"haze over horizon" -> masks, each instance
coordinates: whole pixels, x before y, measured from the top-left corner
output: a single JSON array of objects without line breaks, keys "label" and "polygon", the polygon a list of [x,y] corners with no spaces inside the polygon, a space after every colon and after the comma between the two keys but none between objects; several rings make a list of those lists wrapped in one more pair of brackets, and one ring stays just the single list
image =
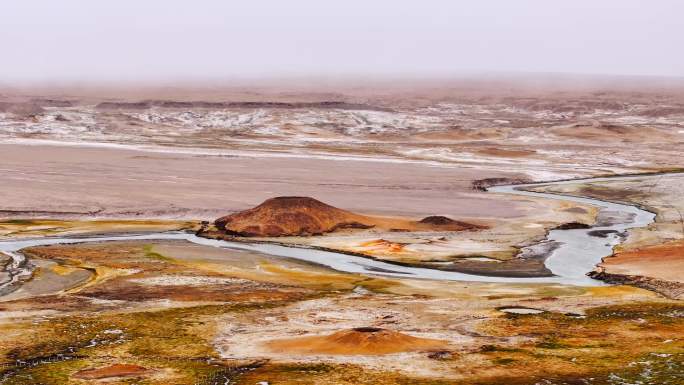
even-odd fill
[{"label": "haze over horizon", "polygon": [[153,0],[142,2],[123,0],[114,2],[25,0],[21,2],[5,2],[0,5],[0,36],[3,42],[1,83],[79,81],[203,81],[238,77],[319,76],[401,76],[434,76],[479,73],[562,73],[634,76],[684,77],[684,25],[681,21],[684,3],[672,0],[651,1],[625,0],[554,2],[536,0],[502,1],[376,1],[371,3],[355,0],[338,3],[325,3],[308,0],[289,1],[259,0],[248,2]]}]

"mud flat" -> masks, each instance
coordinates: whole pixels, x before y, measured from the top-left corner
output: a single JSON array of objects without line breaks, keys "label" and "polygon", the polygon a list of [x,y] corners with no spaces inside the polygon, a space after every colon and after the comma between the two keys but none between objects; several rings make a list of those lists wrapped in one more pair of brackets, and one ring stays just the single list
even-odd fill
[{"label": "mud flat", "polygon": [[[655,221],[647,227],[635,229],[621,235],[626,240],[615,248],[614,254],[603,259],[595,271],[591,273],[593,277],[615,283],[629,284],[650,289],[672,298],[681,298],[684,283],[680,273],[684,259],[681,245],[684,238],[684,230],[681,213],[684,212],[684,201],[682,201],[682,181],[684,174],[678,173],[667,173],[655,176],[635,176],[620,178],[608,178],[593,182],[588,181],[572,184],[541,187],[535,190],[554,193],[580,195],[614,201],[624,201],[651,211],[655,214]],[[596,219],[603,224],[620,220],[620,215],[613,214],[600,216]],[[603,237],[606,233],[594,234]]]},{"label": "mud flat", "polygon": [[[324,201],[334,206],[369,214],[417,216],[427,213],[437,213],[457,218],[490,217],[499,216],[505,218],[520,216],[524,213],[520,203],[503,201],[481,194],[473,194],[470,183],[481,176],[480,170],[400,161],[378,161],[371,157],[355,159],[311,158],[304,154],[299,157],[273,157],[266,153],[245,153],[239,156],[229,156],[193,149],[166,148],[163,152],[141,149],[67,146],[0,144],[3,160],[0,177],[3,181],[5,201],[0,209],[0,217],[9,218],[98,219],[181,219],[216,218],[231,212],[247,209],[257,203],[278,195],[310,196]],[[494,176],[519,177],[518,173],[487,171]],[[230,197],[226,197],[226,184],[231,184]],[[461,202],[459,206],[449,205],[455,198]],[[34,160],[39,158],[43,160],[39,166]]]}]

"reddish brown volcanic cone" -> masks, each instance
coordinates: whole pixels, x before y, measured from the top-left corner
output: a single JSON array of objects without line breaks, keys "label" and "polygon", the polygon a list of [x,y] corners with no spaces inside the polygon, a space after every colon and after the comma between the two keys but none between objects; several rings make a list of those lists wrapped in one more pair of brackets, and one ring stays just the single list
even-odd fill
[{"label": "reddish brown volcanic cone", "polygon": [[444,216],[429,216],[424,218],[418,222],[418,227],[427,227],[427,229],[446,231],[452,231],[475,230],[484,229],[488,227],[455,220]]},{"label": "reddish brown volcanic cone", "polygon": [[275,197],[267,200],[254,208],[223,217],[215,221],[217,228],[230,234],[244,236],[263,236],[267,237],[286,236],[302,236],[322,234],[344,228],[369,228],[373,226],[371,218],[356,214],[336,208],[309,197]]},{"label": "reddish brown volcanic cone", "polygon": [[315,355],[319,354],[330,355],[376,355],[389,354],[401,352],[427,350],[447,347],[447,341],[415,337],[392,330],[370,327],[364,327],[347,330],[342,330],[329,335],[319,336],[303,337],[281,340],[270,341],[267,345],[272,351],[279,352]]}]

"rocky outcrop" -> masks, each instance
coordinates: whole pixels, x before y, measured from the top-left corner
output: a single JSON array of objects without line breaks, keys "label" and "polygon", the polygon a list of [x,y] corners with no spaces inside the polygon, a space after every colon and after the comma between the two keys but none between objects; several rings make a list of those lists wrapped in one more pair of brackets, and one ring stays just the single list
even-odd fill
[{"label": "rocky outcrop", "polygon": [[452,231],[474,230],[487,228],[484,226],[478,225],[461,221],[454,220],[450,218],[443,216],[428,216],[419,221],[418,223],[424,225],[429,225],[431,230]]},{"label": "rocky outcrop", "polygon": [[487,178],[483,179],[475,180],[471,183],[473,190],[482,191],[487,191],[488,187],[503,185],[509,185],[529,183],[531,182],[531,180],[520,178],[515,178],[500,177],[496,178]]},{"label": "rocky outcrop", "polygon": [[681,300],[684,299],[684,283],[667,281],[649,277],[634,275],[630,275],[614,274],[606,272],[604,268],[598,266],[595,270],[587,274],[589,277],[613,284],[630,285],[659,293],[668,298]]},{"label": "rocky outcrop", "polygon": [[587,224],[578,222],[567,222],[569,223],[564,223],[559,225],[554,228],[556,230],[564,230],[583,229],[587,229],[591,228],[591,226]]},{"label": "rocky outcrop", "polygon": [[271,198],[256,207],[220,218],[215,221],[216,227],[231,235],[272,237],[287,236],[301,236],[318,235],[345,228],[370,228],[374,226],[370,218],[333,207],[310,197],[300,197],[292,196]]}]

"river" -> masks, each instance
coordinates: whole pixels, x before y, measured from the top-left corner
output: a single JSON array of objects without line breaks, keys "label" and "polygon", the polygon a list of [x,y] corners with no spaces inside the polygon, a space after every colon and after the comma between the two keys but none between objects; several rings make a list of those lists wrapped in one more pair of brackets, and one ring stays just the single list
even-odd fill
[{"label": "river", "polygon": [[[51,237],[0,241],[0,251],[13,259],[5,272],[8,277],[0,285],[0,296],[31,272],[32,266],[19,251],[25,247],[93,242],[147,240],[182,240],[206,246],[251,251],[270,255],[307,261],[344,272],[405,278],[460,281],[511,283],[550,283],[583,286],[600,286],[606,284],[586,276],[602,258],[612,254],[613,247],[622,241],[626,230],[646,226],[654,221],[655,214],[632,205],[608,202],[590,198],[567,195],[533,192],[522,190],[544,185],[553,185],[646,178],[650,176],[627,176],[623,177],[599,178],[491,187],[488,191],[492,193],[520,195],[548,199],[569,201],[597,206],[604,216],[615,218],[613,222],[586,229],[554,230],[549,232],[546,241],[558,242],[558,246],[544,262],[554,276],[521,278],[478,275],[432,269],[403,266],[362,257],[311,248],[264,243],[244,243],[202,238],[190,233],[176,232],[90,237]],[[605,237],[596,236],[595,231],[600,231]]]}]

